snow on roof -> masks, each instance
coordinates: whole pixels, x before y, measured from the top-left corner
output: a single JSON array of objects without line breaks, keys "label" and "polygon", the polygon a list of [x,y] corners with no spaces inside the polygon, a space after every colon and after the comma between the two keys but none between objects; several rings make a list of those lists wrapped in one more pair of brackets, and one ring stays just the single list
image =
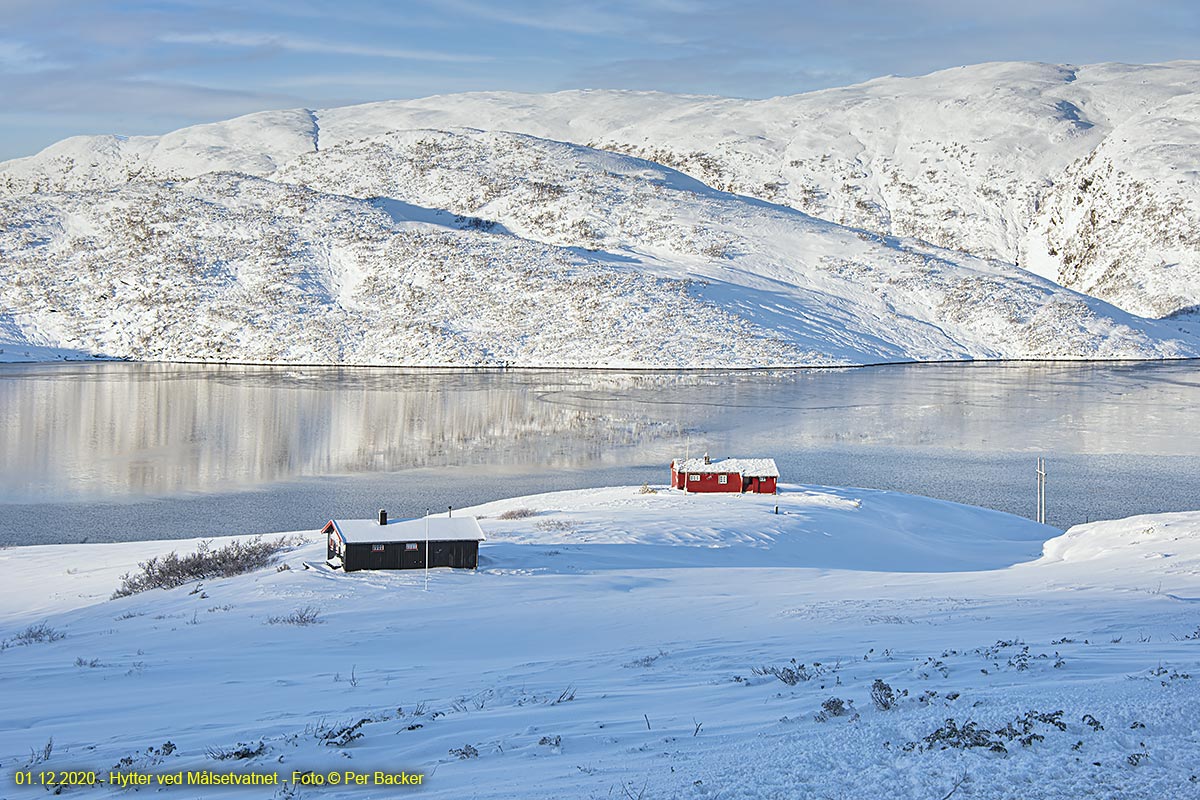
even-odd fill
[{"label": "snow on roof", "polygon": [[450,517],[434,517],[404,520],[389,520],[386,526],[380,526],[375,519],[334,520],[330,522],[346,543],[378,543],[430,541],[483,541],[487,539],[474,516]]},{"label": "snow on roof", "polygon": [[744,476],[753,477],[779,477],[779,471],[773,458],[752,458],[748,459],[730,458],[708,463],[702,458],[692,459],[675,459],[672,464],[677,472],[702,473],[739,473]]}]

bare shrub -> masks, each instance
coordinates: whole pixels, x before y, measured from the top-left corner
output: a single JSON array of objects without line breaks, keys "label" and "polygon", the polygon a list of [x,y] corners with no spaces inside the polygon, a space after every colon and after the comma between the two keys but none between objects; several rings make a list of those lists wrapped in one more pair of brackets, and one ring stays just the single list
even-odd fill
[{"label": "bare shrub", "polygon": [[283,537],[269,540],[260,536],[247,540],[237,540],[217,549],[212,549],[210,542],[202,541],[195,552],[181,556],[174,552],[139,563],[139,571],[124,574],[120,587],[112,595],[113,599],[127,596],[157,588],[167,589],[174,588],[195,580],[232,576],[253,571],[270,565],[279,552],[302,543],[293,538]]},{"label": "bare shrub", "polygon": [[789,686],[794,686],[801,682],[806,682],[824,674],[828,671],[821,662],[813,662],[811,668],[803,663],[799,663],[793,657],[787,665],[780,666],[770,665],[751,668],[752,673],[762,676],[772,676]]},{"label": "bare shrub", "polygon": [[824,722],[831,718],[846,716],[853,713],[853,708],[852,701],[845,701],[836,697],[832,697],[822,702],[822,710],[815,715],[816,722]]},{"label": "bare shrub", "polygon": [[368,718],[362,718],[351,724],[335,724],[331,726],[325,726],[323,722],[317,726],[316,738],[325,745],[338,747],[342,747],[364,736],[361,728],[372,720]]},{"label": "bare shrub", "polygon": [[890,686],[880,679],[875,679],[870,691],[870,695],[873,702],[877,709],[884,711],[893,708],[897,700],[896,694]]},{"label": "bare shrub", "polygon": [[173,742],[168,740],[158,747],[149,747],[143,752],[137,752],[123,757],[111,768],[117,771],[135,769],[142,769],[159,765],[168,757],[172,755],[177,749]]},{"label": "bare shrub", "polygon": [[249,743],[238,742],[236,746],[228,748],[207,748],[206,753],[209,758],[215,760],[247,760],[263,755],[268,752],[268,747],[261,739],[256,746]]},{"label": "bare shrub", "polygon": [[1024,748],[1046,739],[1037,729],[1038,724],[1049,726],[1061,732],[1066,730],[1067,726],[1061,719],[1064,711],[1048,712],[1031,711],[999,728],[990,731],[973,721],[967,721],[960,726],[953,718],[948,718],[943,726],[926,736],[919,742],[910,742],[904,746],[904,750],[959,749],[983,748],[996,753],[1005,754],[1009,752],[1006,744],[1017,740]]},{"label": "bare shrub", "polygon": [[28,627],[14,636],[0,642],[0,651],[15,646],[26,646],[38,643],[53,642],[65,638],[66,634],[43,623],[37,623]]},{"label": "bare shrub", "polygon": [[459,759],[464,760],[475,757],[478,757],[479,753],[478,749],[469,743],[460,748],[452,748],[448,751],[450,755],[457,756]]},{"label": "bare shrub", "polygon": [[498,520],[513,520],[522,519],[534,516],[538,513],[535,509],[524,507],[506,510],[497,516]]},{"label": "bare shrub", "polygon": [[267,624],[284,624],[300,626],[306,626],[323,623],[319,618],[320,610],[311,606],[307,606],[295,610],[290,614],[283,616],[272,616],[267,618]]},{"label": "bare shrub", "polygon": [[1190,641],[1200,640],[1200,625],[1193,632],[1184,635],[1180,637],[1175,637],[1173,634],[1173,638]]},{"label": "bare shrub", "polygon": [[573,531],[574,529],[570,521],[561,519],[548,519],[537,522],[534,527],[539,531],[552,532],[558,532]]},{"label": "bare shrub", "polygon": [[635,659],[623,666],[630,667],[637,667],[648,668],[652,666],[658,659],[668,655],[666,651],[660,649],[657,654],[646,655]]},{"label": "bare shrub", "polygon": [[658,494],[657,489],[651,487],[648,483],[644,483],[639,489],[639,493],[644,495],[647,494]]},{"label": "bare shrub", "polygon": [[25,766],[30,767],[48,761],[53,751],[53,739],[51,736],[40,749],[30,748],[30,758]]}]

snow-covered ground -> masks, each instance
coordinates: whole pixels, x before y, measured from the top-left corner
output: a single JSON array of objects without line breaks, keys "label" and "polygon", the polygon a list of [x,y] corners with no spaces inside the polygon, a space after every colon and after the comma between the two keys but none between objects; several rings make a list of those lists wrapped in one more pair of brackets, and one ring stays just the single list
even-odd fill
[{"label": "snow-covered ground", "polygon": [[34,363],[73,360],[95,360],[96,356],[85,352],[37,343],[39,338],[33,326],[28,326],[28,330],[23,330],[9,314],[0,313],[0,363]]},{"label": "snow-covered ground", "polygon": [[[123,573],[150,556],[195,545],[180,541],[11,548],[0,552],[0,634],[6,690],[0,732],[5,797],[43,796],[14,786],[13,774],[53,743],[39,769],[125,769],[159,774],[208,769],[268,773],[423,772],[422,796],[498,798],[942,798],[1184,798],[1200,791],[1200,692],[1200,512],[1095,523],[1061,532],[1014,516],[918,497],[861,489],[785,486],[779,496],[694,496],[621,487],[516,498],[472,509],[487,534],[478,572],[434,570],[427,590],[421,573],[329,571],[320,537],[281,556],[289,567],[109,600]],[[222,797],[379,797],[379,789],[327,786],[219,790]],[[316,625],[270,623],[299,609],[316,610]],[[92,797],[124,794],[106,787],[64,792]],[[42,642],[20,643],[30,625],[44,625]],[[174,789],[185,797],[214,796],[218,790]],[[250,758],[217,759],[243,744]]]}]

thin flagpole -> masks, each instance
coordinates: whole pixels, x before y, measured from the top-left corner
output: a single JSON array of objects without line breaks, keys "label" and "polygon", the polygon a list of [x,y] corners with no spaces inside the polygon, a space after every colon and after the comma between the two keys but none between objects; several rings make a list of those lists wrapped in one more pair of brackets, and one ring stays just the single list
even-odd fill
[{"label": "thin flagpole", "polygon": [[429,511],[427,508],[425,518],[425,585],[424,590],[428,592],[429,584],[429,534],[428,530],[429,516]]}]

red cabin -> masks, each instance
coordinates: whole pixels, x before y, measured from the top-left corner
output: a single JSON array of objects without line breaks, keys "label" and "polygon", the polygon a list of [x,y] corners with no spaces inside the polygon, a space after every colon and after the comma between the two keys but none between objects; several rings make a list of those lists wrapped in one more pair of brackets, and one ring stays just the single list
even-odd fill
[{"label": "red cabin", "polygon": [[726,459],[712,462],[706,454],[703,458],[673,460],[671,464],[671,487],[691,492],[724,492],[741,493],[745,492],[776,494],[779,474],[775,461],[769,458],[749,459]]}]

